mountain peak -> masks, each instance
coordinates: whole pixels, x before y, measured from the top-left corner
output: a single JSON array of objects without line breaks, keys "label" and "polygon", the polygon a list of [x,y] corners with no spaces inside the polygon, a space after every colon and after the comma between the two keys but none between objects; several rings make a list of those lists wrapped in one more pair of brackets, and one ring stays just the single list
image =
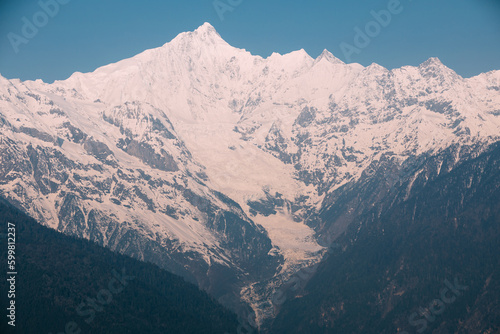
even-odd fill
[{"label": "mountain peak", "polygon": [[205,23],[189,34],[200,37],[202,41],[210,41],[212,42],[217,40],[218,41],[222,40],[221,36],[220,36],[216,30],[210,23],[206,22]]},{"label": "mountain peak", "polygon": [[193,32],[195,32],[203,34],[206,33],[206,34],[210,33],[214,33],[218,35],[217,31],[216,30],[210,23],[206,22],[204,23]]},{"label": "mountain peak", "polygon": [[324,49],[320,56],[316,59],[316,63],[324,59],[334,64],[345,64],[341,60],[337,58],[330,52],[326,49]]},{"label": "mountain peak", "polygon": [[213,26],[210,23],[206,22],[193,31],[180,33],[177,37],[172,40],[172,42],[190,43],[205,44],[220,44],[225,42]]},{"label": "mountain peak", "polygon": [[425,76],[429,76],[433,77],[439,74],[447,76],[452,79],[456,79],[461,78],[456,72],[449,68],[441,62],[439,58],[436,57],[432,57],[423,63],[419,65],[419,69]]},{"label": "mountain peak", "polygon": [[376,63],[373,63],[366,67],[365,70],[366,71],[370,73],[377,73],[388,72],[388,70],[384,67]]},{"label": "mountain peak", "polygon": [[426,61],[422,63],[419,67],[424,68],[430,67],[433,66],[438,66],[440,67],[445,65],[440,61],[440,59],[436,57],[431,57]]},{"label": "mountain peak", "polygon": [[293,51],[288,54],[290,54],[299,55],[303,57],[311,58],[310,56],[305,49],[301,48],[300,50]]}]

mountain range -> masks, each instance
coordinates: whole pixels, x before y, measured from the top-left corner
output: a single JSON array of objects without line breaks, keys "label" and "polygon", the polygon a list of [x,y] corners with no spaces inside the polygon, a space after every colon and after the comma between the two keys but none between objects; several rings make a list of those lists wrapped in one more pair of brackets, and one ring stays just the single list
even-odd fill
[{"label": "mountain range", "polygon": [[[332,245],[353,245],[395,205],[400,205],[407,218],[413,213],[405,205],[419,192],[427,191],[428,183],[493,150],[500,137],[500,70],[465,79],[433,57],[420,65],[389,70],[377,65],[345,64],[326,50],[315,59],[302,50],[263,58],[229,45],[207,22],[193,32],[182,33],[164,45],[88,73],[75,73],[66,80],[53,82],[9,80],[0,76],[0,195],[45,226],[156,265],[187,279],[245,318],[248,313],[262,329],[276,317],[283,304],[274,302],[276,294],[301,270],[330,262]],[[454,180],[472,184],[474,172],[469,179]],[[487,172],[498,175],[497,164]]]}]

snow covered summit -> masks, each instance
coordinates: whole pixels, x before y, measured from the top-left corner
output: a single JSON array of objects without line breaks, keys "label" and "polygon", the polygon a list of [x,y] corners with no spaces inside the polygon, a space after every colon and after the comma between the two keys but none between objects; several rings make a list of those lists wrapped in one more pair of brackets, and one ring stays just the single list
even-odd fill
[{"label": "snow covered summit", "polygon": [[[345,64],[326,50],[314,60],[304,49],[283,55],[275,53],[265,59],[234,47],[224,41],[210,24],[206,23],[192,32],[182,33],[161,47],[145,51],[131,58],[101,67],[90,73],[75,73],[68,79],[48,84],[38,81],[0,80],[0,193],[42,223],[67,234],[89,239],[110,248],[159,265],[186,277],[230,305],[236,304],[238,293],[257,310],[266,309],[267,295],[301,267],[317,262],[325,251],[316,236],[329,222],[322,219],[321,212],[328,204],[325,199],[340,188],[357,183],[385,160],[399,167],[455,146],[459,161],[461,147],[484,147],[500,138],[500,71],[495,71],[465,80],[434,57],[417,67],[410,66],[389,70],[377,65]],[[352,215],[350,207],[341,217],[347,223]]]}]

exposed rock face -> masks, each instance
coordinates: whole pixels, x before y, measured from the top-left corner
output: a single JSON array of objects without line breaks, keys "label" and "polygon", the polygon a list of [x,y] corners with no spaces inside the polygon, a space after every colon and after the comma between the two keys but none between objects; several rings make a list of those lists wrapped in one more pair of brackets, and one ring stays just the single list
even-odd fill
[{"label": "exposed rock face", "polygon": [[[398,177],[390,179],[381,175],[374,178],[365,176],[353,185],[347,186],[329,199],[322,216],[331,222],[323,229],[322,235],[337,234],[336,241],[321,265],[317,267],[314,276],[295,290],[288,289],[288,298],[274,322],[269,322],[263,332],[278,333],[322,333],[326,332],[401,333],[431,332],[436,333],[471,333],[494,332],[498,330],[500,285],[494,278],[500,277],[499,260],[494,254],[500,252],[500,146],[497,142],[484,150],[474,147],[451,147],[438,154],[420,158],[404,165],[398,173],[387,173]],[[355,208],[348,217],[344,206]],[[396,167],[386,160],[386,168]],[[294,294],[302,297],[293,299]]]},{"label": "exposed rock face", "polygon": [[[492,72],[469,79],[462,78],[434,58],[417,67],[405,67],[389,71],[377,65],[344,64],[327,52],[314,60],[303,50],[284,55],[275,54],[265,59],[227,45],[208,23],[194,32],[184,33],[163,46],[86,74],[76,73],[67,80],[49,83],[0,79],[0,194],[42,223],[67,234],[89,239],[119,252],[160,265],[195,282],[228,305],[235,306],[242,298],[255,309],[259,321],[274,315],[268,297],[302,267],[318,262],[331,242],[377,205],[405,182],[418,185],[482,151],[499,139],[500,72]],[[434,170],[421,162],[435,156]]]}]

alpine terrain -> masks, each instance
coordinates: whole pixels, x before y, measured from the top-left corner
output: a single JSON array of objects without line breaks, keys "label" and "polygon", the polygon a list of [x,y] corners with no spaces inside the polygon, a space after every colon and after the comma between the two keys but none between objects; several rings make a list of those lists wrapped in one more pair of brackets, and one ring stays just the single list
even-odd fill
[{"label": "alpine terrain", "polygon": [[[500,223],[499,210],[480,202],[479,192],[492,203],[499,201],[500,70],[465,79],[433,57],[417,67],[410,66],[389,70],[377,65],[345,64],[326,50],[314,59],[303,50],[261,58],[227,44],[208,22],[193,32],[182,33],[169,43],[88,73],[75,73],[66,80],[53,82],[8,80],[0,76],[0,195],[45,226],[156,265],[193,282],[223,304],[255,322],[262,330],[291,331],[278,313],[295,317],[293,297],[307,305],[321,299],[309,312],[314,324],[297,316],[294,330],[336,328],[341,320],[346,333],[370,329],[371,323],[356,329],[353,318],[342,317],[342,312],[365,312],[364,308],[340,311],[347,295],[330,295],[324,291],[329,285],[355,289],[360,285],[346,287],[345,279],[358,279],[374,260],[365,260],[396,240],[399,254],[386,253],[379,267],[382,281],[365,293],[370,302],[360,301],[364,307],[385,308],[369,314],[379,318],[391,313],[398,301],[387,296],[423,292],[419,281],[392,276],[419,255],[403,247],[423,247],[414,237],[443,223],[429,237],[448,231],[453,225],[471,229],[454,249],[458,251],[469,241],[499,242],[481,233],[491,233]],[[372,328],[406,328],[405,318],[414,309],[432,300],[445,278],[450,281],[460,273],[437,275],[437,291],[431,290],[423,302],[402,298],[407,311]],[[487,220],[489,227],[473,229],[465,217]],[[305,269],[313,279],[295,279]],[[291,294],[285,292],[291,280],[297,282]],[[485,285],[488,277],[476,284]]]}]

